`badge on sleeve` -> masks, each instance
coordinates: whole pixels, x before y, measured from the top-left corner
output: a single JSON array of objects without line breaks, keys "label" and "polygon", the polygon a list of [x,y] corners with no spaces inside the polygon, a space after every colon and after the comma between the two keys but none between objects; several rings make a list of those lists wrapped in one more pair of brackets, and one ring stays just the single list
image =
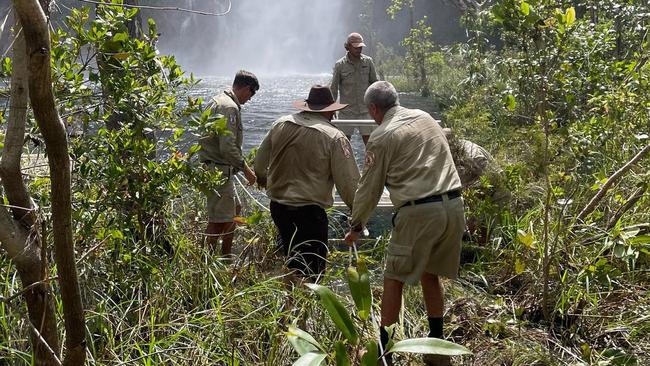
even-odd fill
[{"label": "badge on sleeve", "polygon": [[352,153],[350,145],[347,139],[341,138],[339,140],[341,149],[346,159],[348,159],[352,157]]},{"label": "badge on sleeve", "polygon": [[229,114],[228,117],[228,128],[232,130],[236,127],[237,123],[237,119],[235,114]]},{"label": "badge on sleeve", "polygon": [[371,151],[366,151],[365,159],[364,166],[365,164],[365,169],[368,169],[375,165],[375,156],[373,152]]}]

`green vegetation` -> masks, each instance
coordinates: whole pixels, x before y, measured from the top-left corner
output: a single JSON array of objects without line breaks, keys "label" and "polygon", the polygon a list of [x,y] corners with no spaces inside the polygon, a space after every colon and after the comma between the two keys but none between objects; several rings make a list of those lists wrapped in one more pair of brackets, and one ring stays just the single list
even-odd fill
[{"label": "green vegetation", "polygon": [[[650,228],[649,163],[650,77],[649,54],[650,8],[645,2],[630,0],[499,0],[479,8],[470,8],[463,20],[471,37],[466,43],[443,48],[430,42],[425,21],[418,21],[404,42],[409,54],[403,57],[380,45],[380,71],[401,90],[428,91],[443,113],[443,123],[458,135],[488,148],[503,171],[501,179],[482,179],[482,187],[467,190],[468,217],[500,216],[487,244],[467,243],[460,280],[446,285],[445,336],[473,353],[453,358],[459,363],[485,365],[650,365]],[[221,262],[203,247],[204,216],[201,189],[217,179],[193,163],[194,136],[207,129],[223,132],[223,119],[202,112],[202,102],[184,96],[196,81],[186,77],[172,57],[157,55],[155,22],[149,21],[149,32],[140,39],[131,38],[125,26],[136,11],[103,5],[92,22],[86,10],[73,10],[66,29],[54,30],[52,67],[60,113],[72,130],[84,131],[83,138],[72,138],[74,231],[79,275],[87,320],[89,365],[261,364],[282,366],[300,359],[309,364],[373,364],[377,326],[371,314],[378,314],[384,237],[361,250],[366,262],[350,270],[351,254],[334,250],[322,287],[287,287],[274,246],[274,230],[267,213],[254,211],[238,230],[239,258],[233,263]],[[4,253],[0,257],[0,364],[19,365],[32,363],[26,311],[13,265]],[[418,288],[406,290],[400,325],[394,329],[396,339],[419,338],[427,333],[426,317]],[[45,173],[31,170],[27,180],[45,227],[49,222],[49,179]],[[497,184],[513,193],[508,211],[485,203],[482,192]],[[396,343],[396,362],[416,365],[420,360],[407,343]],[[51,281],[58,319],[63,317],[56,282]],[[11,60],[2,59],[2,77],[11,74]],[[100,57],[101,71],[90,67],[93,58]],[[47,269],[51,280],[57,277],[56,266]],[[29,121],[35,142],[39,137],[33,121]],[[399,1],[393,12],[412,3]],[[32,154],[44,153],[37,145]]]}]

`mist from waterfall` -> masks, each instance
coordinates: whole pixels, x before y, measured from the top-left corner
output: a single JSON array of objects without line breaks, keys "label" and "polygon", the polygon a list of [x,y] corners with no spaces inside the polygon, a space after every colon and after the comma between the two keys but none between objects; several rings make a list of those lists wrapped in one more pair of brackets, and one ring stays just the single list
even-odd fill
[{"label": "mist from waterfall", "polygon": [[[314,0],[310,1],[292,0],[233,0],[231,12],[225,16],[217,17],[189,14],[179,15],[174,22],[159,22],[161,35],[158,45],[162,53],[173,54],[185,69],[201,75],[233,75],[238,69],[247,69],[261,75],[310,74],[331,72],[334,62],[345,53],[343,46],[346,35],[357,30],[354,24],[358,17],[359,11],[357,2],[346,0]],[[177,7],[183,3],[196,9],[206,10],[205,3],[212,3],[211,11],[217,12],[225,10],[228,1],[179,1]]]}]

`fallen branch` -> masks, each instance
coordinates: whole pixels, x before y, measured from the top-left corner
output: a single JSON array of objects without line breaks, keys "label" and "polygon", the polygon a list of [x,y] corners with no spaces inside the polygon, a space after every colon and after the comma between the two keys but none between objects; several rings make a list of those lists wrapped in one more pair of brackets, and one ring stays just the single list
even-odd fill
[{"label": "fallen branch", "polygon": [[582,221],[587,215],[593,211],[611,187],[630,169],[650,151],[650,144],[647,145],[640,151],[628,162],[611,176],[607,180],[596,194],[582,211],[577,215],[576,222]]}]

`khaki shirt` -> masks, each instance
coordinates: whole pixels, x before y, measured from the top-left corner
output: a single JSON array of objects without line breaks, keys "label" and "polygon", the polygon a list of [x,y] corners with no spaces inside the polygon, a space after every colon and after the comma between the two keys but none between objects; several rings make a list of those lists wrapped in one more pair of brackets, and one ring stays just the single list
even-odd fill
[{"label": "khaki shirt", "polygon": [[389,192],[392,204],[397,209],[407,202],[437,194],[441,194],[461,188],[461,183],[454,164],[447,141],[438,123],[428,114],[423,111],[396,106],[387,111],[380,126],[371,134],[368,142],[364,170],[355,196],[352,213],[352,226],[365,225],[381,196],[385,185]]},{"label": "khaki shirt", "polygon": [[259,182],[267,184],[267,194],[271,200],[290,206],[301,206],[315,204],[323,208],[327,208],[333,205],[334,184],[347,207],[351,207],[359,178],[359,173],[350,143],[344,135],[324,117],[318,113],[302,112],[278,118],[258,148],[254,168]]},{"label": "khaki shirt", "polygon": [[205,136],[199,139],[201,150],[199,151],[200,161],[204,162],[208,161],[217,164],[230,166],[240,171],[244,170],[245,165],[242,152],[243,132],[243,128],[241,120],[241,106],[236,96],[231,90],[227,90],[212,98],[211,103],[209,107],[213,109],[213,113],[218,113],[223,115],[227,121],[227,128],[231,133],[227,135],[211,135]]},{"label": "khaki shirt", "polygon": [[362,54],[360,60],[356,62],[352,62],[347,55],[337,61],[333,70],[333,75],[330,88],[335,101],[340,92],[340,103],[350,104],[349,106],[339,112],[339,118],[344,119],[358,119],[354,116],[366,116],[368,112],[367,108],[364,102],[364,95],[367,88],[373,83],[378,80],[374,64],[372,58]]}]

